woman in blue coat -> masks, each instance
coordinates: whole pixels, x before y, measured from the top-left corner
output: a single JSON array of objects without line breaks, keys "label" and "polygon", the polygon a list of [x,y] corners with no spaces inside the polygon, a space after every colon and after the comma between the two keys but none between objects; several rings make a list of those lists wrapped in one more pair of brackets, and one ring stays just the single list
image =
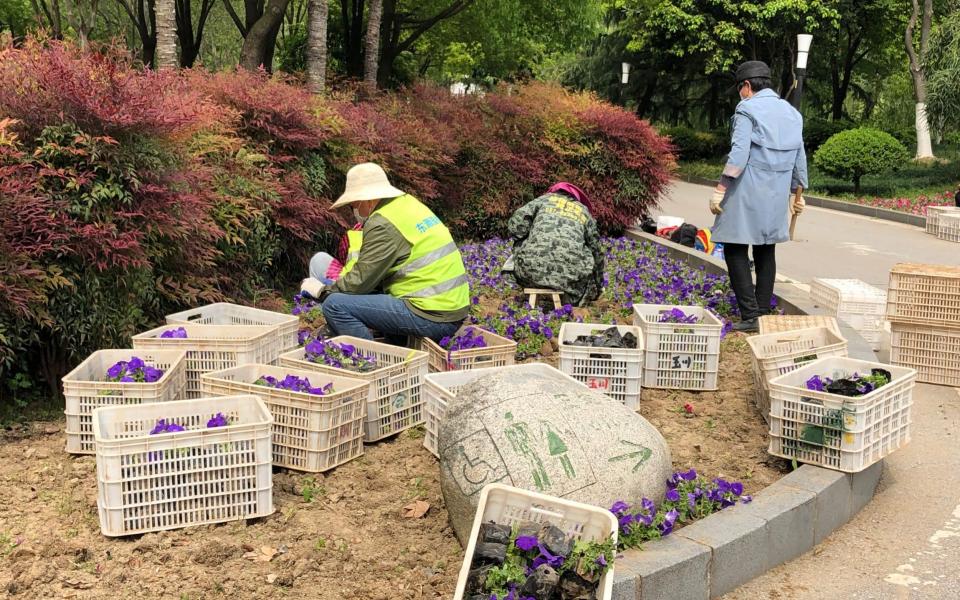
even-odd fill
[{"label": "woman in blue coat", "polygon": [[[737,106],[732,122],[732,148],[720,181],[710,201],[710,209],[716,217],[712,233],[713,240],[724,244],[724,256],[741,315],[741,322],[734,325],[736,331],[749,332],[757,330],[757,318],[769,311],[776,273],[775,244],[789,240],[789,215],[801,213],[804,201],[791,202],[791,194],[800,186],[807,187],[807,166],[802,137],[802,117],[792,106],[773,91],[769,66],[760,61],[747,61],[737,69],[736,78],[741,101]],[[748,249],[751,245],[757,275],[755,287],[749,264]]]}]

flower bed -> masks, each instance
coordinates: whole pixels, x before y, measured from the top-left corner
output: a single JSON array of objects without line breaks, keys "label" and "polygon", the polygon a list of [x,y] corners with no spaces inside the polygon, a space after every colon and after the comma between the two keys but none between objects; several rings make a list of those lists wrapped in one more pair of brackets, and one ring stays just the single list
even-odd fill
[{"label": "flower bed", "polygon": [[502,263],[513,250],[509,240],[496,239],[462,246],[461,251],[470,278],[473,308],[469,322],[517,341],[517,360],[550,355],[559,348],[558,336],[561,323],[572,321],[582,322],[586,318],[595,323],[628,323],[634,303],[649,303],[698,306],[708,308],[724,320],[724,334],[730,326],[729,318],[737,315],[736,303],[727,275],[714,275],[667,256],[667,250],[655,244],[620,237],[604,239],[602,243],[605,257],[604,291],[597,301],[581,309],[565,306],[558,310],[546,312],[537,307],[529,307],[521,289],[511,277],[501,274]]}]

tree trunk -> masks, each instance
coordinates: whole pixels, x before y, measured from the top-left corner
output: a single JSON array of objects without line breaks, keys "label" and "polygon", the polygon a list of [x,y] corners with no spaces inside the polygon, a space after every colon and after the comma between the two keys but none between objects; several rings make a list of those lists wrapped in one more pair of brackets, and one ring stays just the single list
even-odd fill
[{"label": "tree trunk", "polygon": [[192,0],[176,0],[177,31],[180,48],[180,67],[189,68],[193,67],[200,51],[204,28],[215,0],[202,0],[196,30],[194,30],[191,7]]},{"label": "tree trunk", "polygon": [[370,0],[370,4],[365,45],[364,78],[364,84],[369,92],[375,91],[377,86],[377,82],[379,59],[379,45],[383,7],[383,0]]},{"label": "tree trunk", "polygon": [[317,94],[324,92],[326,71],[327,51],[327,40],[328,0],[308,0],[308,38],[306,51],[307,65],[307,86],[310,91]]},{"label": "tree trunk", "polygon": [[934,158],[926,109],[926,83],[922,68],[922,63],[926,56],[929,44],[929,37],[932,21],[932,0],[924,0],[921,30],[920,51],[918,55],[914,46],[914,32],[920,13],[919,0],[912,0],[913,10],[905,31],[905,45],[909,60],[909,66],[914,85],[917,144],[916,159],[923,159]]},{"label": "tree trunk", "polygon": [[177,40],[175,0],[156,0],[154,6],[156,22],[156,51],[155,64],[157,69],[176,68],[178,64],[177,57]]},{"label": "tree trunk", "polygon": [[262,66],[268,71],[272,70],[273,49],[289,0],[269,0],[262,17],[255,22],[246,35],[241,49],[240,66],[249,70],[257,70]]}]

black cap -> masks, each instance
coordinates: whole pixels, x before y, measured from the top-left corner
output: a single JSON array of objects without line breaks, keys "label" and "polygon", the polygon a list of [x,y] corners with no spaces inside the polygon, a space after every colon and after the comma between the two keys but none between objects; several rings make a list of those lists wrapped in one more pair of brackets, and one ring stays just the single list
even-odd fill
[{"label": "black cap", "polygon": [[771,78],[771,71],[767,64],[762,61],[748,61],[741,64],[736,70],[735,79],[738,84],[748,79],[759,77]]}]

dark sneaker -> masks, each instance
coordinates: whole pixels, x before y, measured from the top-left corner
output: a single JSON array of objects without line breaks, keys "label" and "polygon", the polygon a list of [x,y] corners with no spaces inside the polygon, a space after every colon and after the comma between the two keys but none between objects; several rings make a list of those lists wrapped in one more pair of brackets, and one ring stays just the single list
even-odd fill
[{"label": "dark sneaker", "polygon": [[756,318],[745,320],[739,322],[732,325],[732,331],[736,332],[745,333],[754,333],[758,332],[758,323]]}]

